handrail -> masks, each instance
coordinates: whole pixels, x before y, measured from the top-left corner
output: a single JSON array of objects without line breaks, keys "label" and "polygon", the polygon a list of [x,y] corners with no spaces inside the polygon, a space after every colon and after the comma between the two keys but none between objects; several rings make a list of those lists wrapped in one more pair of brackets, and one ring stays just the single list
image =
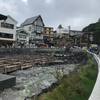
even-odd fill
[{"label": "handrail", "polygon": [[98,74],[96,82],[92,92],[88,100],[100,100],[100,60],[99,56],[94,53],[92,53],[88,51],[88,53],[92,54],[94,57],[98,65]]}]

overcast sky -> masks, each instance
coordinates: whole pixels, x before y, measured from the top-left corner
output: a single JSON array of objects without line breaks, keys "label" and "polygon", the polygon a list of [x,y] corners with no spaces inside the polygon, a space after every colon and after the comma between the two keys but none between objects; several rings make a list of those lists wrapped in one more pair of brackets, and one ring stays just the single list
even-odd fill
[{"label": "overcast sky", "polygon": [[80,30],[84,27],[93,22],[96,22],[100,16],[100,0],[0,0],[0,12],[1,14],[10,15],[15,19],[17,20],[19,26],[19,24],[20,24],[27,18],[38,15],[40,14],[42,17],[46,26],[52,26],[56,28],[59,24],[61,24],[65,27],[69,26],[70,25],[72,29]]}]

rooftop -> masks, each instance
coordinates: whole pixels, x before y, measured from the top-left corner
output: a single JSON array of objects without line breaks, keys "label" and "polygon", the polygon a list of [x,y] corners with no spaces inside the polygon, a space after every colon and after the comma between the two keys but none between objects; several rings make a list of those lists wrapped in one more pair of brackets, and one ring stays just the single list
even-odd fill
[{"label": "rooftop", "polygon": [[31,24],[39,17],[41,16],[39,15],[37,16],[35,16],[27,19],[20,25],[23,26],[30,25]]}]

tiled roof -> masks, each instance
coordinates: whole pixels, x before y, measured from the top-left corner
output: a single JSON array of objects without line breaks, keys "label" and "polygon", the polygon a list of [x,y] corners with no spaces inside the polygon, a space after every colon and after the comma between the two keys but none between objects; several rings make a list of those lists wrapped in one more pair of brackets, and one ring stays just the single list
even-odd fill
[{"label": "tiled roof", "polygon": [[6,20],[7,18],[7,16],[0,14],[0,20]]},{"label": "tiled roof", "polygon": [[32,17],[25,20],[21,25],[21,26],[25,26],[33,23],[39,16],[40,15],[33,17]]}]

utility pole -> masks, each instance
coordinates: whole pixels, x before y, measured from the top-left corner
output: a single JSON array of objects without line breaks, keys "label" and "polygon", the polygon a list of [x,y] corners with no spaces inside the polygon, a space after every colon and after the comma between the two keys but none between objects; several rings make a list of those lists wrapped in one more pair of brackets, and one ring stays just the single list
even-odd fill
[{"label": "utility pole", "polygon": [[69,24],[68,28],[69,34],[70,35],[71,26]]},{"label": "utility pole", "polygon": [[68,34],[69,34],[68,38],[68,42],[70,42],[70,32],[71,28],[69,24],[68,29]]}]

